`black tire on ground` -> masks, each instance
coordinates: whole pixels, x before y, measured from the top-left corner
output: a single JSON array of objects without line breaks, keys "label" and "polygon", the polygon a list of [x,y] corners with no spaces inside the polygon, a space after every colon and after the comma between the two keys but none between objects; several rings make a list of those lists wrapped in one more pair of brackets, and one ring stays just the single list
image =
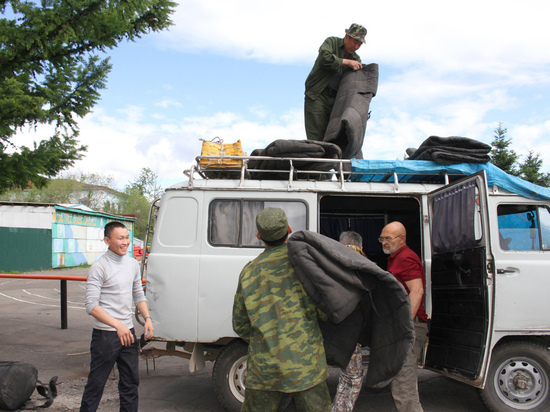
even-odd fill
[{"label": "black tire on ground", "polygon": [[505,343],[494,348],[485,388],[481,392],[481,397],[488,409],[494,412],[515,412],[519,411],[542,412],[550,411],[550,352],[546,346],[534,342],[524,341]]},{"label": "black tire on ground", "polygon": [[221,405],[229,412],[239,412],[244,400],[244,393],[245,389],[244,384],[246,377],[246,365],[248,346],[242,340],[236,339],[222,350],[215,362],[212,375],[214,389]]}]

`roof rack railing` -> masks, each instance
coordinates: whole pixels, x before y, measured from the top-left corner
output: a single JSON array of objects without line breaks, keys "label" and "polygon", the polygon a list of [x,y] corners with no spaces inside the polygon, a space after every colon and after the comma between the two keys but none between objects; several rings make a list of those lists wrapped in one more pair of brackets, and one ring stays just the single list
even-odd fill
[{"label": "roof rack railing", "polygon": [[[338,181],[343,189],[346,182],[352,180],[359,180],[364,182],[393,183],[397,192],[400,184],[405,182],[416,183],[437,183],[449,184],[449,176],[454,176],[444,171],[434,174],[413,173],[409,172],[399,173],[393,170],[382,172],[362,172],[352,171],[350,159],[303,158],[291,157],[249,156],[221,156],[197,156],[195,165],[183,172],[189,179],[189,187],[194,185],[195,174],[204,179],[234,179],[240,181],[240,186],[244,185],[244,180],[255,180],[254,175],[260,174],[277,176],[277,180],[286,180],[290,189],[296,180],[305,179],[325,180]],[[250,160],[257,161],[269,161],[279,166],[288,162],[288,167],[284,169],[265,169],[249,168]],[[240,160],[240,166],[229,166],[223,163],[227,160]],[[319,166],[315,169],[308,169],[307,164],[315,164]],[[213,161],[217,161],[219,165],[212,165]],[[203,165],[208,162],[208,166]]]},{"label": "roof rack railing", "polygon": [[[195,173],[204,179],[215,178],[226,178],[239,179],[242,185],[245,180],[254,180],[253,175],[258,173],[285,176],[284,180],[288,181],[289,187],[292,187],[293,182],[301,177],[317,175],[326,177],[318,180],[334,180],[332,176],[336,176],[342,186],[347,179],[350,172],[344,173],[344,164],[348,164],[351,171],[351,159],[343,159],[309,158],[283,157],[256,156],[196,156],[196,165],[192,165],[190,169],[183,172],[190,179],[190,185],[192,185]],[[260,161],[270,161],[279,164],[288,162],[288,168],[282,169],[265,169],[249,168],[249,160]],[[327,164],[324,170],[318,169],[302,169],[299,164]],[[223,162],[226,160],[236,160],[241,161],[241,166],[228,166]],[[218,161],[219,165],[213,164],[213,161]],[[202,163],[209,163],[206,167]],[[331,165],[335,166],[330,168]]]}]

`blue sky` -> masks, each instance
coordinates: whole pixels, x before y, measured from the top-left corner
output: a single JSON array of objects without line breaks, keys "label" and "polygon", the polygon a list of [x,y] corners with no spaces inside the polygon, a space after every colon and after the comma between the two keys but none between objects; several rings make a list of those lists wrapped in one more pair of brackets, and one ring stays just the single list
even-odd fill
[{"label": "blue sky", "polygon": [[[490,143],[500,121],[513,139],[512,149],[524,156],[531,150],[541,154],[545,171],[550,171],[550,52],[547,45],[550,38],[550,4],[547,0],[501,1],[486,0],[453,2],[433,1],[365,1],[325,7],[318,1],[295,1],[261,2],[249,0],[181,0],[173,18],[175,25],[168,31],[148,35],[133,43],[124,42],[108,53],[114,66],[101,99],[91,114],[80,121],[81,142],[88,145],[87,155],[70,171],[111,175],[120,188],[135,178],[144,166],[155,171],[164,187],[184,179],[183,173],[200,153],[201,139],[223,138],[228,144],[239,139],[248,153],[277,139],[304,139],[303,112],[304,83],[322,42],[327,36],[343,36],[345,28],[355,22],[368,28],[367,43],[358,51],[364,63],[378,63],[380,75],[378,93],[371,103],[371,118],[368,123],[363,150],[366,159],[402,159],[406,148],[419,146],[428,136],[463,136]],[[36,134],[25,133],[19,136],[20,142],[37,139],[47,131],[39,129]]]}]

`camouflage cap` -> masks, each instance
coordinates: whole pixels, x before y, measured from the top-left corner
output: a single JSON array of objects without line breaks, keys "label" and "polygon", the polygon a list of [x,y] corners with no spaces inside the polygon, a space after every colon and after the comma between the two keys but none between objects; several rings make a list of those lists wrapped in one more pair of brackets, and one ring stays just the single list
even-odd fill
[{"label": "camouflage cap", "polygon": [[363,43],[365,43],[365,37],[367,34],[367,30],[364,26],[354,23],[352,24],[351,24],[350,28],[345,30],[346,34],[350,36],[350,37]]},{"label": "camouflage cap", "polygon": [[280,208],[273,208],[266,208],[257,215],[256,222],[257,229],[262,239],[269,242],[281,239],[288,233],[288,221],[285,212]]}]

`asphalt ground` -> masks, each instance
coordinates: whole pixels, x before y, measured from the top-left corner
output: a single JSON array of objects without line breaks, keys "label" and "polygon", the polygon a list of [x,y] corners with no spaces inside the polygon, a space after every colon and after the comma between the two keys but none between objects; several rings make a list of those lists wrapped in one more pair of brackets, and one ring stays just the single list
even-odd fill
[{"label": "asphalt ground", "polygon": [[[60,298],[60,280],[6,279],[0,277],[0,312],[2,317],[0,337],[0,360],[28,362],[37,367],[39,380],[46,383],[54,376],[58,376],[58,396],[46,411],[73,411],[78,410],[88,371],[90,357],[89,350],[93,318],[86,314],[84,307],[85,285],[82,281],[67,281],[68,307],[68,329],[61,329]],[[189,373],[188,360],[176,357],[161,357],[153,360],[140,359],[140,411],[202,411],[223,412],[223,408],[218,403],[211,380],[212,363],[208,361],[205,369],[194,373]],[[487,412],[475,389],[432,372],[421,370],[419,376],[419,390],[422,404],[425,412]],[[389,391],[364,388],[356,404],[355,411],[395,411]],[[117,377],[115,371],[108,382],[99,410],[107,412],[118,411]],[[86,276],[87,269],[64,269],[32,273],[34,274]],[[330,393],[334,395],[338,381],[339,369],[331,369],[328,382]],[[46,400],[35,391],[26,407],[37,407]],[[142,330],[136,323],[136,333],[141,336]]]}]

